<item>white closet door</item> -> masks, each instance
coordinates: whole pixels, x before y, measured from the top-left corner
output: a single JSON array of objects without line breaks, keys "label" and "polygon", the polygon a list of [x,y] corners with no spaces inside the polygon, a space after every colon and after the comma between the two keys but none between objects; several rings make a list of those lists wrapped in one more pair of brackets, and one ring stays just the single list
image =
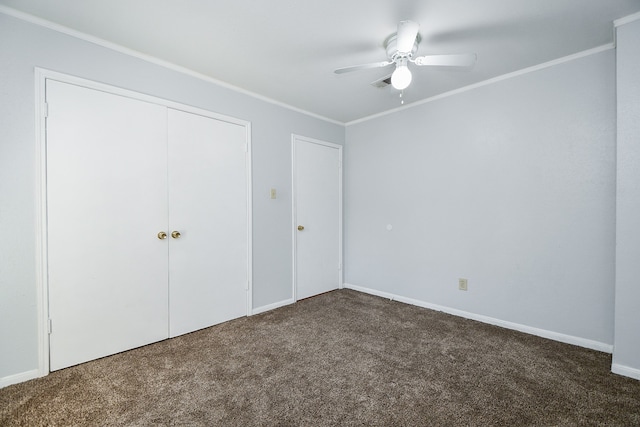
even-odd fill
[{"label": "white closet door", "polygon": [[296,300],[302,299],[339,288],[341,275],[340,260],[341,235],[340,231],[341,205],[341,167],[340,163],[341,155],[339,146],[326,143],[314,142],[294,137],[294,205],[296,224],[294,223],[296,248],[295,257],[295,274]]},{"label": "white closet door", "polygon": [[160,340],[168,337],[168,281],[167,262],[168,240],[158,240],[157,232],[167,230],[166,159],[166,108],[145,102],[64,83],[47,80],[46,95],[49,111],[47,122],[47,183],[49,310],[52,327],[50,338],[50,368],[55,370]]},{"label": "white closet door", "polygon": [[198,115],[170,109],[168,126],[169,144],[169,216],[170,232],[179,231],[180,237],[170,239],[169,273],[170,293],[170,336],[176,336],[242,316],[247,314],[248,261],[247,160],[247,137],[245,127]]}]

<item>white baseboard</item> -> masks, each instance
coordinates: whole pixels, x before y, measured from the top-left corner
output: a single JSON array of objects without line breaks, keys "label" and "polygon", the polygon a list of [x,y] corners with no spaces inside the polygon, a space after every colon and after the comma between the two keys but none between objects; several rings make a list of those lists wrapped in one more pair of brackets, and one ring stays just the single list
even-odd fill
[{"label": "white baseboard", "polygon": [[481,315],[418,300],[368,288],[347,283],[344,283],[344,287],[350,289],[409,304],[438,311],[473,320],[502,327],[561,342],[595,350],[611,354],[613,351],[613,345],[555,332]]},{"label": "white baseboard", "polygon": [[611,371],[616,374],[628,377],[635,379],[640,380],[640,369],[633,368],[615,363],[612,363]]},{"label": "white baseboard", "polygon": [[28,371],[0,378],[0,388],[2,388],[15,384],[37,378],[41,376],[40,371],[36,369]]},{"label": "white baseboard", "polygon": [[251,315],[255,315],[258,314],[278,308],[295,303],[294,299],[288,299],[282,301],[267,305],[261,307],[255,308],[252,310]]}]

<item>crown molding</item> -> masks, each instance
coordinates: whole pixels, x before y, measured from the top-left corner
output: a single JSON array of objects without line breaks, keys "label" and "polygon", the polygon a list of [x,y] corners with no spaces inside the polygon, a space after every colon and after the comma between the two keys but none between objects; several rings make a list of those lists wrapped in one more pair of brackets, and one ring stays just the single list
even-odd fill
[{"label": "crown molding", "polygon": [[65,34],[84,41],[160,66],[219,86],[292,111],[299,113],[337,125],[344,126],[344,122],[332,119],[282,102],[214,78],[193,70],[123,46],[64,26],[0,4],[0,13],[61,33]]},{"label": "crown molding", "polygon": [[640,20],[640,12],[635,13],[618,19],[614,21],[614,27],[618,27],[635,21]]},{"label": "crown molding", "polygon": [[462,93],[493,84],[516,77],[534,72],[595,54],[615,48],[615,44],[611,43],[590,49],[530,67],[506,74],[457,89],[440,94],[415,102],[396,108],[345,123],[346,127],[356,124],[362,123],[370,120],[416,107],[438,100]]}]

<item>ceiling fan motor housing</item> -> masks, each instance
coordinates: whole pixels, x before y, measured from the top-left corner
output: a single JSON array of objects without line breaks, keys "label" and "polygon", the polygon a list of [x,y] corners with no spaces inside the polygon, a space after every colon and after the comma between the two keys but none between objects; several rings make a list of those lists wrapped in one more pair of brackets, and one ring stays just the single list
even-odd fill
[{"label": "ceiling fan motor housing", "polygon": [[417,52],[418,48],[421,38],[420,34],[417,35],[412,48],[411,52],[407,54],[401,54],[397,49],[397,32],[388,37],[384,42],[384,48],[385,46],[387,56],[390,61],[395,62],[399,57],[403,57],[410,58]]}]

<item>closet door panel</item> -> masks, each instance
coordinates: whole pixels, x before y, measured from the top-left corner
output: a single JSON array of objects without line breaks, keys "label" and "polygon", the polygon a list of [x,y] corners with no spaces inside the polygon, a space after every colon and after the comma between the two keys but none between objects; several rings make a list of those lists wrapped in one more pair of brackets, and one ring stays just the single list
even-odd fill
[{"label": "closet door panel", "polygon": [[167,269],[168,241],[157,239],[157,232],[167,229],[167,213],[166,108],[161,106],[78,86],[49,80],[45,89],[50,112],[47,121],[47,191],[49,294],[49,310],[52,326],[50,337],[50,367],[55,370],[167,338],[168,334],[168,273]]},{"label": "closet door panel", "polygon": [[169,145],[169,215],[170,231],[179,231],[180,237],[170,239],[169,273],[170,293],[170,337],[189,332],[248,314],[246,306],[248,279],[248,222],[246,146],[247,140],[245,127],[231,123],[185,112],[169,109],[168,133]]}]

